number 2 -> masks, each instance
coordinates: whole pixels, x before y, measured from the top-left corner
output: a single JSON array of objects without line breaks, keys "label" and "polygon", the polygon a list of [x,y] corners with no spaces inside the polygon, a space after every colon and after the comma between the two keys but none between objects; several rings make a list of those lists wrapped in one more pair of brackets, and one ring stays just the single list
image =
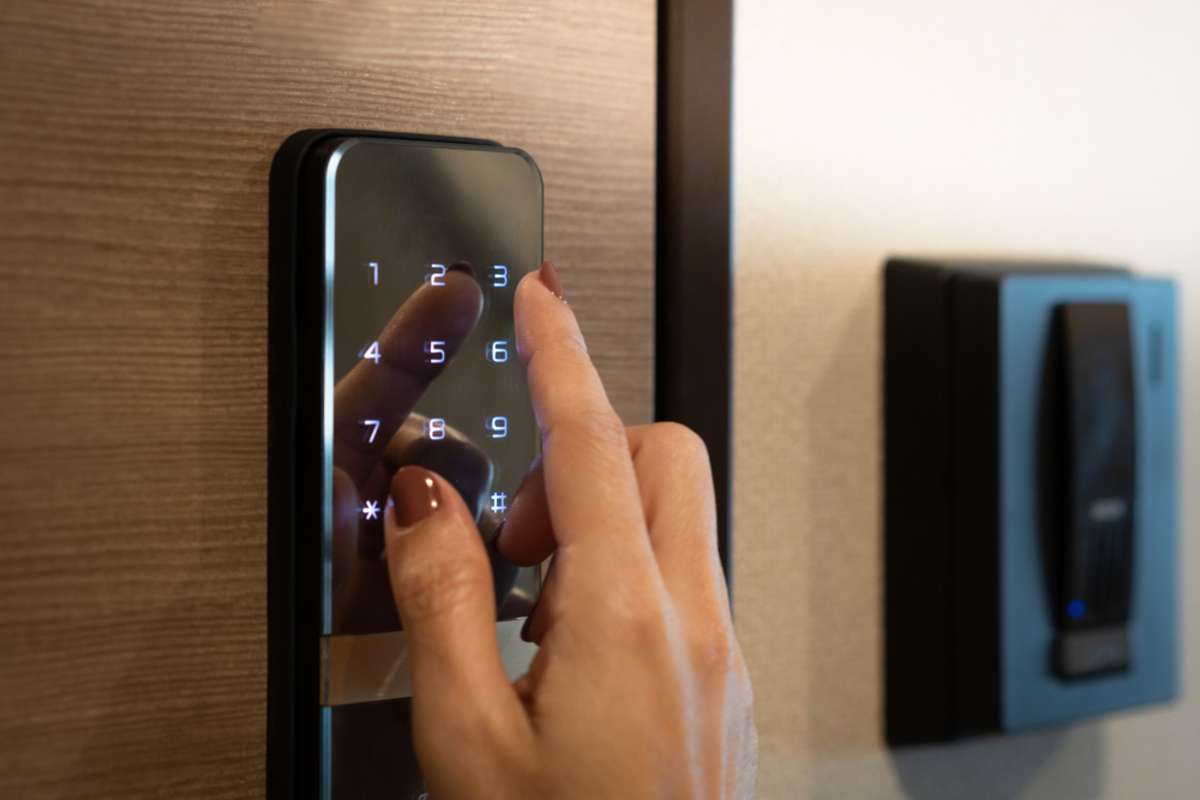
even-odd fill
[{"label": "number 2", "polygon": [[447,272],[447,267],[443,264],[439,264],[435,263],[431,265],[431,271],[428,277],[430,285],[440,287],[445,286],[445,276]]}]

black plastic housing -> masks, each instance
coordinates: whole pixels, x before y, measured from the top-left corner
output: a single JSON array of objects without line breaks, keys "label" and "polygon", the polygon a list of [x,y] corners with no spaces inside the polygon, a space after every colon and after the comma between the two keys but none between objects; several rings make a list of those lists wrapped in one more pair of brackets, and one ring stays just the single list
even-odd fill
[{"label": "black plastic housing", "polygon": [[321,257],[324,213],[320,197],[305,196],[305,170],[321,168],[307,157],[325,141],[345,137],[372,137],[499,147],[499,143],[476,139],[340,129],[314,129],[295,132],[282,143],[271,165],[269,195],[268,531],[268,619],[267,794],[268,798],[318,798],[321,775],[319,688],[320,594],[319,525],[322,482],[321,405],[308,399],[321,397],[321,346],[325,287]]}]

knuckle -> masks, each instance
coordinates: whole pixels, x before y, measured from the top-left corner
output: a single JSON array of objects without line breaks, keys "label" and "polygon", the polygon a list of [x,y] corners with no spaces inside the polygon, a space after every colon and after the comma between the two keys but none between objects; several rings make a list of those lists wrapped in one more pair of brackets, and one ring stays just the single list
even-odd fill
[{"label": "knuckle", "polygon": [[626,600],[617,600],[608,603],[608,615],[615,621],[622,636],[635,643],[635,648],[643,652],[657,652],[663,649],[670,640],[670,624],[661,606],[651,602],[637,602]]},{"label": "knuckle", "polygon": [[479,581],[478,570],[472,559],[457,559],[437,558],[424,560],[414,560],[401,563],[393,575],[393,591],[400,615],[405,622],[423,621],[444,616],[468,604],[476,594]]},{"label": "knuckle", "polygon": [[666,456],[678,462],[703,466],[706,470],[710,461],[707,447],[703,439],[689,427],[676,422],[660,422],[652,425],[647,431],[641,447],[649,454]]},{"label": "knuckle", "polygon": [[624,426],[611,408],[583,409],[550,422],[544,432],[545,448],[549,449],[550,440],[563,439],[581,442],[589,442],[599,447],[608,447],[618,443],[622,449],[626,447]]},{"label": "knuckle", "polygon": [[574,365],[589,359],[587,347],[581,336],[573,336],[557,337],[531,350],[526,368],[530,371],[545,369],[554,372],[560,371],[565,368],[569,370]]},{"label": "knuckle", "polygon": [[735,667],[736,661],[732,638],[721,626],[714,626],[692,636],[689,649],[694,667],[702,674],[727,674],[736,671]]}]

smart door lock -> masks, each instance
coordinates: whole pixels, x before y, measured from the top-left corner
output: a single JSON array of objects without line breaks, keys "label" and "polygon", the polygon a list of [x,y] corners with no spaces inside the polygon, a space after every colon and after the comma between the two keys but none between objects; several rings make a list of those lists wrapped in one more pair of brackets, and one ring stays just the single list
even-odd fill
[{"label": "smart door lock", "polygon": [[542,183],[537,167],[523,152],[486,141],[332,130],[299,132],[282,144],[271,172],[270,313],[269,711],[268,778],[271,798],[418,798],[425,791],[411,750],[406,649],[382,557],[382,519],[391,474],[409,463],[436,470],[456,488],[475,515],[491,558],[503,657],[514,677],[524,671],[533,651],[517,634],[541,587],[538,568],[515,568],[495,552],[494,539],[513,493],[538,452],[538,437],[513,336],[513,294],[519,278],[539,266],[542,256]]}]

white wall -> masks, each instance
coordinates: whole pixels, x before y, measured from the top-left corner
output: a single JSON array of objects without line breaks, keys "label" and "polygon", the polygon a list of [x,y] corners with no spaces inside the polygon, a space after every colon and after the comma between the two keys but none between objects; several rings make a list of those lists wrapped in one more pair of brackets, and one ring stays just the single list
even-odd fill
[{"label": "white wall", "polygon": [[[735,11],[735,591],[740,635],[755,683],[762,749],[761,798],[963,797],[1195,797],[1200,789],[1200,639],[1199,501],[1188,490],[1200,474],[1200,399],[1200,193],[1200,2],[1086,0],[769,2],[744,1]],[[1134,713],[1069,729],[891,755],[882,744],[880,448],[881,316],[879,270],[886,254],[915,252],[1030,254],[1128,261],[1141,270],[1181,277],[1184,325],[1183,534],[1184,700],[1167,709]]]}]

